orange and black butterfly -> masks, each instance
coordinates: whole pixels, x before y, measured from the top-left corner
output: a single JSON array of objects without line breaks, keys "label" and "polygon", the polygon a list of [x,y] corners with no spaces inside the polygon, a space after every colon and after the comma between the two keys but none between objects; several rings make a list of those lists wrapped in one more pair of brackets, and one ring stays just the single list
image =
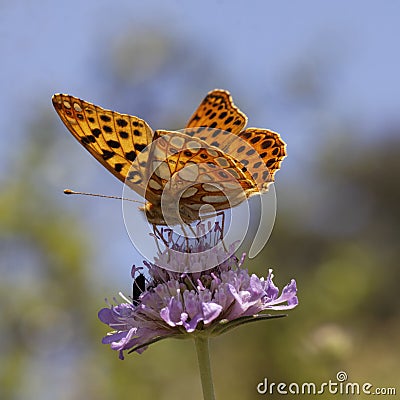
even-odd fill
[{"label": "orange and black butterfly", "polygon": [[[184,223],[189,224],[199,219],[200,208],[205,205],[211,205],[215,211],[222,211],[239,204],[251,195],[265,193],[286,154],[286,146],[279,134],[268,129],[250,128],[244,129],[248,118],[234,104],[228,91],[217,89],[209,92],[192,116],[183,131],[152,130],[146,122],[138,117],[107,110],[72,96],[63,94],[55,94],[51,100],[62,121],[76,139],[105,167],[113,174],[132,189],[146,199],[145,211],[148,221],[155,225],[178,224],[178,220],[171,210],[179,204],[178,209],[179,216]],[[167,190],[169,194],[168,201],[162,203],[162,196]]]}]

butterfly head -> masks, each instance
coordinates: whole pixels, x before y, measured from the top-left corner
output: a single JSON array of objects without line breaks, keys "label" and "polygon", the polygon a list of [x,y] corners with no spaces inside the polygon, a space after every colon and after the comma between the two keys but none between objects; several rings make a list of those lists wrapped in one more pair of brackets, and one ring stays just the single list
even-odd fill
[{"label": "butterfly head", "polygon": [[162,211],[160,207],[155,207],[152,203],[148,202],[147,201],[144,207],[140,207],[139,209],[144,212],[149,223],[153,224],[154,225],[166,225],[166,224]]}]

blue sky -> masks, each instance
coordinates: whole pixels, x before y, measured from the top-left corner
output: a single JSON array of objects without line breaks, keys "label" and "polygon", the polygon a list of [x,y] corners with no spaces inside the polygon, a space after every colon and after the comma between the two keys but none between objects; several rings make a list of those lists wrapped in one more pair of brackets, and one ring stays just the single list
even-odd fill
[{"label": "blue sky", "polygon": [[163,26],[174,35],[183,35],[196,46],[207,48],[210,55],[226,65],[227,73],[239,82],[247,97],[261,92],[260,85],[266,86],[286,71],[285,66],[296,60],[307,60],[318,48],[323,58],[332,49],[339,59],[330,60],[336,64],[332,100],[343,113],[356,114],[362,113],[372,121],[396,117],[399,98],[397,75],[400,68],[400,56],[397,43],[400,31],[398,20],[400,5],[395,1],[339,1],[331,2],[311,1],[293,2],[255,1],[206,1],[198,2],[176,1],[163,2],[151,0],[146,2],[132,1],[97,1],[57,3],[43,0],[38,8],[37,3],[22,1],[2,4],[0,20],[0,46],[3,55],[1,81],[3,94],[1,98],[2,124],[10,125],[16,108],[29,108],[29,101],[37,100],[37,94],[49,95],[58,88],[96,98],[101,91],[96,80],[91,80],[90,71],[95,51],[110,43],[109,38],[129,29],[140,29],[144,26]]},{"label": "blue sky", "polygon": [[[127,0],[115,2],[99,0],[56,2],[45,0],[38,3],[28,1],[8,2],[0,4],[0,49],[2,53],[0,111],[2,169],[7,167],[7,160],[18,160],[17,145],[24,138],[26,118],[34,118],[36,111],[51,108],[50,97],[55,92],[67,92],[109,108],[116,108],[105,96],[107,84],[99,81],[92,65],[100,60],[95,56],[104,51],[126,33],[161,27],[173,37],[183,39],[195,49],[211,58],[223,73],[213,86],[230,89],[231,82],[235,82],[234,101],[248,104],[245,111],[256,110],[250,116],[250,125],[271,127],[285,133],[290,140],[292,158],[288,159],[289,174],[297,169],[299,161],[305,158],[304,145],[315,133],[315,113],[320,117],[322,128],[326,123],[326,132],[333,129],[329,124],[331,114],[351,122],[356,121],[366,132],[360,140],[370,140],[376,126],[388,126],[399,122],[400,92],[399,88],[400,52],[398,48],[400,3],[396,1],[328,1],[309,0],[300,2],[207,0],[199,2],[179,0],[164,2],[152,0],[144,2]],[[292,64],[321,66],[323,73],[313,78],[323,80],[328,93],[323,103],[310,105],[296,104],[296,99],[284,99],[279,89],[287,78]],[[117,194],[121,192],[121,186],[113,177],[96,165],[87,172],[88,180],[96,173],[109,188],[108,193]],[[130,250],[130,243],[125,239],[112,248],[110,258]],[[188,117],[193,110],[193,103],[184,101],[181,112]],[[89,156],[71,145],[70,149],[80,161]],[[63,187],[74,183],[75,177],[64,175]],[[120,207],[101,203],[102,210],[119,210]],[[212,87],[205,87],[198,94],[198,103]],[[60,156],[58,168],[67,169],[69,165]],[[118,218],[114,230],[120,232],[122,220]],[[171,86],[159,86],[160,93],[171,90]],[[101,191],[95,184],[86,190]],[[323,141],[325,132],[323,128],[318,134]],[[134,110],[120,110],[134,114]],[[264,103],[266,108],[256,106]]]}]

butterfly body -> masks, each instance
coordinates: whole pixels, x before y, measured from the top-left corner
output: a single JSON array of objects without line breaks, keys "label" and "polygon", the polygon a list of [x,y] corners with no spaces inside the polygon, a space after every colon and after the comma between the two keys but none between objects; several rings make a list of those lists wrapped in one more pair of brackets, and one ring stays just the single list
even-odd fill
[{"label": "butterfly body", "polygon": [[[210,92],[203,101],[190,119],[184,131],[153,131],[145,121],[137,117],[108,110],[69,95],[57,94],[52,97],[53,104],[62,121],[73,135],[102,165],[146,200],[143,210],[149,222],[154,225],[168,225],[189,224],[200,219],[200,215],[204,213],[204,206],[212,206],[213,211],[221,211],[236,206],[249,197],[266,191],[286,154],[286,146],[277,133],[266,129],[250,128],[243,130],[248,118],[234,105],[231,97],[227,91],[217,89]],[[206,213],[210,213],[210,208],[206,208]]]},{"label": "butterfly body", "polygon": [[[178,213],[179,216],[174,216],[176,207],[172,207],[170,212],[169,208],[161,209],[161,204],[153,204],[149,202],[146,202],[145,206],[139,209],[145,212],[147,220],[154,225],[170,225],[168,226],[182,225],[182,222],[188,225],[195,221],[200,219],[199,214],[189,209],[184,205],[179,206]],[[164,215],[169,215],[169,218],[166,220]]]}]

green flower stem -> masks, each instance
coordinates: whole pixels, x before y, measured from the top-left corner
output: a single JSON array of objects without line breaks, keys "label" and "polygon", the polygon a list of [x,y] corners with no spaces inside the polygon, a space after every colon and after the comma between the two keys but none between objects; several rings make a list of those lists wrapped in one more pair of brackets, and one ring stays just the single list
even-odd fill
[{"label": "green flower stem", "polygon": [[204,400],[215,400],[210,361],[209,350],[209,338],[200,335],[195,337],[195,342],[198,360],[202,386],[203,392],[203,396]]}]

